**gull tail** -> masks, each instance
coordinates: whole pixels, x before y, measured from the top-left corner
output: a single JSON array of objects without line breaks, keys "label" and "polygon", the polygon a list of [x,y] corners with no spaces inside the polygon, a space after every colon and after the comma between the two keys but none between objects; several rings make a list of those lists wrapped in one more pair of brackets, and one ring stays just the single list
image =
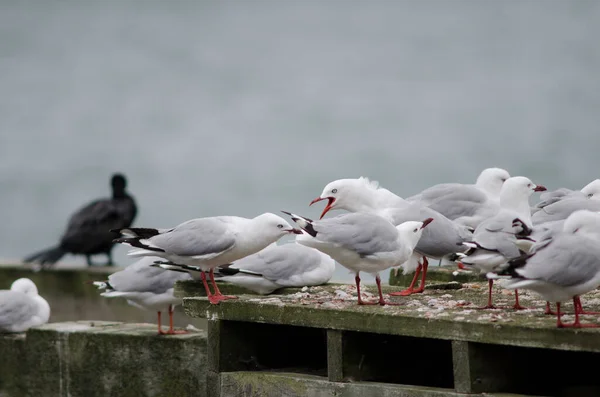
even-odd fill
[{"label": "gull tail", "polygon": [[292,220],[301,228],[307,233],[313,237],[317,237],[317,231],[314,229],[313,224],[313,220],[312,220],[308,218],[297,215],[294,214],[286,211],[281,211],[285,214],[286,214],[291,217]]},{"label": "gull tail", "polygon": [[239,273],[249,275],[260,277],[264,276],[260,273],[252,271],[236,268],[231,267],[230,268],[231,264],[227,264],[219,267],[215,270],[215,276],[219,275],[220,276],[231,276]]}]

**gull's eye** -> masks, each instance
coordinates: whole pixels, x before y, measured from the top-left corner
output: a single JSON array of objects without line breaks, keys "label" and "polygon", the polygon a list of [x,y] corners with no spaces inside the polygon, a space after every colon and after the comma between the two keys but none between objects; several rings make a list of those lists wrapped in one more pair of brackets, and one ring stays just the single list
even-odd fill
[{"label": "gull's eye", "polygon": [[533,185],[529,184],[528,183],[527,187],[531,187]]},{"label": "gull's eye", "polygon": [[501,180],[502,182],[506,182],[507,179],[506,178],[502,178]]},{"label": "gull's eye", "polygon": [[593,193],[591,193],[587,195],[588,199],[590,197],[593,197]]},{"label": "gull's eye", "polygon": [[417,231],[418,233],[418,228],[416,228],[412,231],[416,233]]},{"label": "gull's eye", "polygon": [[281,229],[284,227],[282,224],[278,224],[277,226],[280,230]]},{"label": "gull's eye", "polygon": [[331,193],[335,194],[336,192],[337,194],[338,189],[334,188],[335,189],[332,189]]}]

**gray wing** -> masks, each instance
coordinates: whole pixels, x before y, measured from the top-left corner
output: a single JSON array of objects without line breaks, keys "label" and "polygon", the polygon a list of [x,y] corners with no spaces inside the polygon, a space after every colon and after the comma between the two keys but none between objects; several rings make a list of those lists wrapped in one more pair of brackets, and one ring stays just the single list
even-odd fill
[{"label": "gray wing", "polygon": [[570,196],[574,193],[582,193],[566,188],[560,188],[553,191],[543,192],[540,196],[540,202],[535,205],[535,208],[543,208],[554,203],[559,201],[566,197]]},{"label": "gray wing", "polygon": [[554,238],[552,242],[528,259],[524,268],[517,270],[524,278],[540,280],[566,287],[582,284],[594,277],[600,269],[600,246],[597,241],[584,237],[571,234],[560,234]]},{"label": "gray wing", "polygon": [[373,255],[382,252],[391,252],[397,250],[397,230],[390,222],[380,216],[364,213],[350,213],[337,216],[337,217],[324,219],[313,223],[313,227],[318,232],[317,239],[330,243],[338,245],[347,249],[352,250],[363,256]]},{"label": "gray wing", "polygon": [[150,243],[164,250],[168,253],[183,256],[194,256],[217,255],[233,248],[236,241],[234,233],[229,226],[231,221],[230,217],[214,217],[212,218],[200,218],[191,220],[183,223],[171,230],[153,237],[149,239]]},{"label": "gray wing", "polygon": [[438,258],[461,250],[459,244],[472,238],[472,234],[466,227],[456,224],[441,214],[428,207],[425,207],[417,203],[413,203],[407,207],[402,209],[389,209],[384,212],[391,218],[394,225],[398,225],[407,221],[422,221],[428,218],[434,218],[433,222],[424,229],[421,237],[415,248],[416,251],[426,256]]},{"label": "gray wing", "polygon": [[174,286],[175,281],[191,279],[191,276],[187,273],[170,271],[157,267],[150,266],[155,261],[164,259],[159,257],[145,257],[122,270],[112,274],[108,277],[109,282],[115,291],[126,292],[149,292],[157,294],[163,293]]},{"label": "gray wing", "polygon": [[496,251],[508,259],[519,257],[522,253],[516,244],[517,239],[515,235],[515,230],[513,226],[513,220],[517,217],[512,212],[501,212],[500,214],[483,222],[478,226],[473,235],[473,240],[483,248],[492,251]]},{"label": "gray wing", "polygon": [[420,194],[408,199],[409,201],[418,202],[423,205],[425,205],[447,217],[448,219],[453,220],[462,217],[470,217],[475,215],[488,200],[487,195],[473,185],[468,185],[450,183],[437,185],[427,189]]},{"label": "gray wing", "polygon": [[284,282],[293,276],[299,274],[306,273],[319,266],[321,259],[321,255],[317,250],[295,243],[290,243],[267,248],[257,253],[244,258],[235,262],[231,267],[260,273],[266,279],[277,283]]},{"label": "gray wing", "polygon": [[565,219],[575,211],[585,209],[592,211],[600,211],[600,200],[589,199],[585,198],[566,198],[545,207],[533,214],[532,219],[533,224],[536,225],[552,221],[563,220]]},{"label": "gray wing", "polygon": [[37,311],[37,307],[32,298],[27,295],[20,292],[8,290],[0,290],[0,329],[16,324],[24,322],[33,316]]}]

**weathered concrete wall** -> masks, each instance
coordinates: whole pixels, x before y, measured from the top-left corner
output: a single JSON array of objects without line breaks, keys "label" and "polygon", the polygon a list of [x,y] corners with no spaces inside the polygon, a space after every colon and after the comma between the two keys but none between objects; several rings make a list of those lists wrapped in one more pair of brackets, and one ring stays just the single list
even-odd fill
[{"label": "weathered concrete wall", "polygon": [[[0,289],[8,289],[13,281],[21,277],[30,278],[36,285],[40,294],[49,302],[51,309],[50,322],[90,320],[156,323],[156,312],[144,311],[131,306],[123,299],[108,299],[101,296],[97,288],[86,282],[104,280],[111,274],[122,269],[122,267],[90,267],[72,266],[60,264],[56,268],[40,271],[35,271],[33,266],[24,265],[0,264]],[[179,305],[174,316],[175,325],[184,327],[190,324],[202,329],[206,328],[205,320],[186,317]],[[166,313],[163,317],[164,322],[167,318]]]},{"label": "weathered concrete wall", "polygon": [[0,335],[0,397],[52,396],[64,397],[125,396],[145,397],[180,396],[206,396],[206,335],[204,331],[172,336],[158,336],[154,325],[80,321],[48,324],[39,328],[29,330],[26,334]]}]

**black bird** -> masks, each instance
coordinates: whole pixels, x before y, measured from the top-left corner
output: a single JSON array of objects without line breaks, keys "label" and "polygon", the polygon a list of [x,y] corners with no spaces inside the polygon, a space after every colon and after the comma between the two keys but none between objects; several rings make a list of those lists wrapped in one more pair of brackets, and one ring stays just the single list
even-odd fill
[{"label": "black bird", "polygon": [[134,199],[126,191],[126,179],[124,175],[117,173],[112,175],[111,181],[112,191],[112,198],[105,198],[96,200],[88,204],[72,215],[58,245],[31,255],[24,259],[24,262],[38,262],[43,265],[51,265],[58,261],[62,256],[68,253],[73,254],[85,255],[89,266],[92,266],[91,255],[104,254],[108,256],[107,266],[113,265],[111,250],[114,244],[113,239],[118,238],[120,233],[110,232],[111,229],[127,228],[131,225],[137,213],[137,207]]}]

